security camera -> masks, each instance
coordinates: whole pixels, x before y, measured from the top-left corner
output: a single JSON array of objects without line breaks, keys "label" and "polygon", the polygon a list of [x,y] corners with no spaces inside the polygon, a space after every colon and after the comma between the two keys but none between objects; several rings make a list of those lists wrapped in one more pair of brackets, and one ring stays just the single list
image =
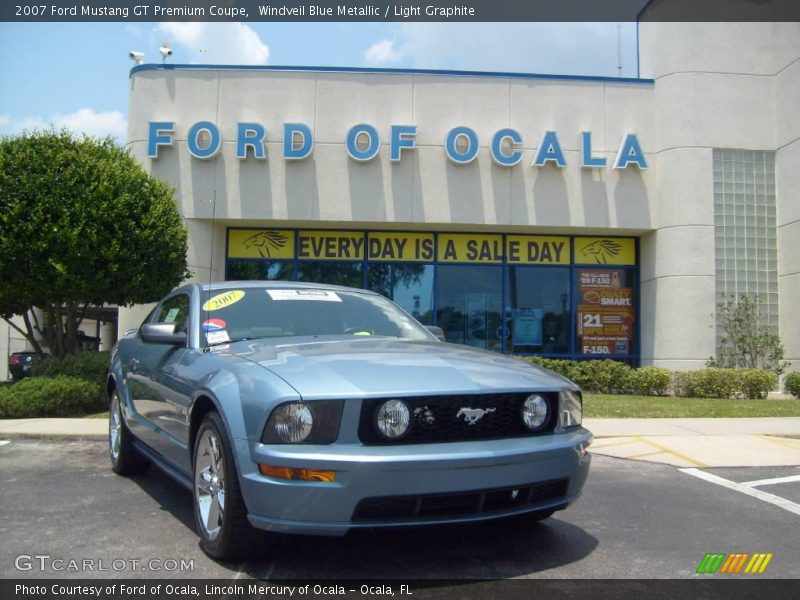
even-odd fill
[{"label": "security camera", "polygon": [[144,61],[144,56],[145,56],[143,52],[135,51],[129,51],[129,58],[133,61],[135,65],[141,65]]},{"label": "security camera", "polygon": [[171,56],[173,52],[171,48],[169,48],[166,42],[159,48],[159,51],[162,57],[162,62],[164,62],[165,61],[167,57]]}]

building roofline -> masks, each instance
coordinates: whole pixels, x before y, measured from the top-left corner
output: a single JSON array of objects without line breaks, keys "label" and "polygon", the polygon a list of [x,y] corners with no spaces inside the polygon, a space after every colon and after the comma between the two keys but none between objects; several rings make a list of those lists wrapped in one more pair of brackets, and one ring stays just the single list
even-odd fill
[{"label": "building roofline", "polygon": [[656,83],[654,79],[619,77],[593,76],[507,72],[462,71],[454,70],[354,67],[298,66],[226,65],[188,64],[144,64],[134,66],[130,71],[130,77],[140,72],[153,70],[160,71],[206,71],[210,70],[289,72],[341,73],[366,74],[412,75],[435,76],[472,77],[505,78],[528,80],[541,80],[574,81],[652,85]]}]

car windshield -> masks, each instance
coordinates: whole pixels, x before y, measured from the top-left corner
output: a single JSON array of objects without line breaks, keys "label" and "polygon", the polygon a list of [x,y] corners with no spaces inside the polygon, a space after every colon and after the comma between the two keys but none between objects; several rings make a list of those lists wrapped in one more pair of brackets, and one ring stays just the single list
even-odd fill
[{"label": "car windshield", "polygon": [[206,343],[212,345],[238,340],[271,337],[302,336],[379,336],[413,340],[432,340],[432,336],[422,325],[381,296],[347,291],[306,288],[272,288],[232,287],[203,292],[203,302],[200,315],[201,331],[206,337]]}]

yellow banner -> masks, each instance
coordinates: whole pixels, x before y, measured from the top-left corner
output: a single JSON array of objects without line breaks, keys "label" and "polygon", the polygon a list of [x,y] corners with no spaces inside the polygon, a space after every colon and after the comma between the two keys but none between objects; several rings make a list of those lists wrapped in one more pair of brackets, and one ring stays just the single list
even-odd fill
[{"label": "yellow banner", "polygon": [[503,243],[501,235],[457,234],[439,234],[438,241],[438,261],[443,262],[501,263],[503,259]]},{"label": "yellow banner", "polygon": [[566,237],[532,236],[520,235],[506,235],[506,255],[508,264],[571,264],[570,238]]},{"label": "yellow banner", "polygon": [[323,260],[363,260],[365,255],[366,237],[364,232],[350,231],[299,231],[298,236],[298,258],[302,259]]},{"label": "yellow banner", "polygon": [[430,233],[384,232],[369,232],[367,243],[367,259],[377,261],[407,261],[432,262],[434,258],[434,234]]},{"label": "yellow banner", "polygon": [[629,265],[636,265],[635,238],[589,237],[575,237],[575,264]]},{"label": "yellow banner", "polygon": [[295,232],[287,230],[245,229],[229,229],[228,234],[228,258],[256,258],[279,259],[293,259],[295,252]]}]

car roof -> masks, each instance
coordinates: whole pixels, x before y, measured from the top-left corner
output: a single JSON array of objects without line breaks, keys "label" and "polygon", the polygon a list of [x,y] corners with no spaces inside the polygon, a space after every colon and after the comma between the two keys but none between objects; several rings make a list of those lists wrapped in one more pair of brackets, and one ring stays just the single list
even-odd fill
[{"label": "car roof", "polygon": [[233,288],[248,289],[311,289],[358,293],[374,295],[377,293],[365,289],[318,283],[308,282],[286,281],[282,280],[276,281],[255,280],[235,281],[228,281],[212,282],[201,284],[191,284],[198,287],[203,291],[213,291]]}]

